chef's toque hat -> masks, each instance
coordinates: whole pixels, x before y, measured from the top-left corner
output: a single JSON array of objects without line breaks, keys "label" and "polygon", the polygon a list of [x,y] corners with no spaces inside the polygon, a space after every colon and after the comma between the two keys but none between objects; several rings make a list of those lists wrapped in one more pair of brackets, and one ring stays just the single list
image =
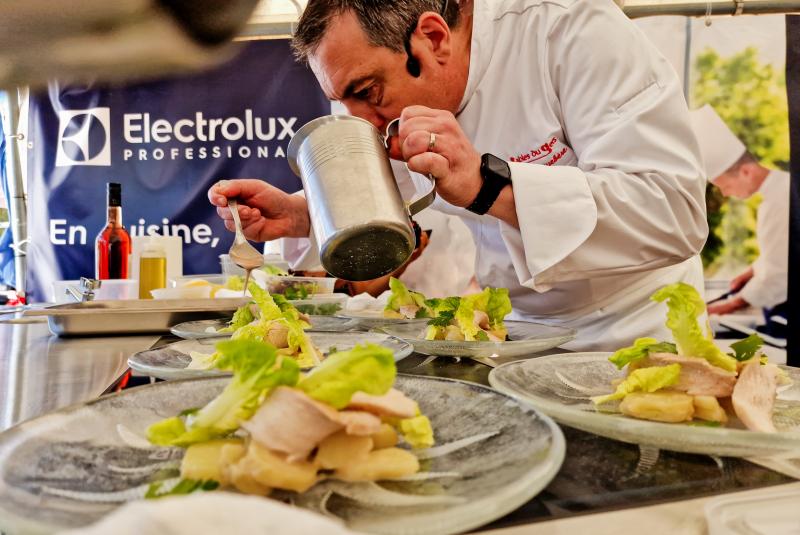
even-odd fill
[{"label": "chef's toque hat", "polygon": [[698,140],[704,164],[704,169],[708,180],[712,181],[723,173],[739,160],[746,150],[745,146],[728,127],[711,106],[707,104],[699,109],[690,111],[691,124]]}]

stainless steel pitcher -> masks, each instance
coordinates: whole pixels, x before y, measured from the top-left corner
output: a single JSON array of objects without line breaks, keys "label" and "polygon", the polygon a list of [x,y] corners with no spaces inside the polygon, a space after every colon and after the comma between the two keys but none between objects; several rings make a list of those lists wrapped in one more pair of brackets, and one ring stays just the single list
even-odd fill
[{"label": "stainless steel pitcher", "polygon": [[373,279],[390,273],[400,267],[411,255],[415,246],[415,237],[410,217],[431,204],[435,198],[435,190],[409,205],[404,204],[392,171],[383,136],[370,122],[351,116],[331,115],[313,120],[298,130],[288,146],[288,159],[291,169],[301,178],[307,201],[312,227],[316,238],[323,267],[334,276],[347,280],[357,281]]}]

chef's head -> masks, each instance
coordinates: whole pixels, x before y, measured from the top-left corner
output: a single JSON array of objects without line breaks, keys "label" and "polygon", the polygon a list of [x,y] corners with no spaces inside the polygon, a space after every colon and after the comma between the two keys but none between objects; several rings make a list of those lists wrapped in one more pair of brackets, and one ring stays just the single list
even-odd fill
[{"label": "chef's head", "polygon": [[745,145],[740,141],[709,104],[701,108],[690,112],[693,129],[698,140],[706,174],[708,180],[718,187],[723,195],[745,199],[758,191],[764,175],[765,169],[746,149]]},{"label": "chef's head", "polygon": [[408,105],[419,105],[456,112],[463,95],[469,66],[469,25],[456,0],[309,0],[295,32],[293,45],[297,58],[309,64],[326,95],[331,99],[341,101],[351,114],[367,120],[381,130]]}]

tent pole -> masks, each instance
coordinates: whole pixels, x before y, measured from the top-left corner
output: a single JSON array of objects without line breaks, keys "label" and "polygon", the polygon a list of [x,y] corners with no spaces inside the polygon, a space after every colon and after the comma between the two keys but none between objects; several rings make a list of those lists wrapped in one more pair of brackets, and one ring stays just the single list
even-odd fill
[{"label": "tent pole", "polygon": [[[623,10],[629,18],[636,18],[660,15],[671,15],[699,17],[706,16],[709,3],[712,15],[732,15],[736,14],[739,2],[732,0],[713,0],[709,2],[675,2],[645,5],[624,5]],[[800,12],[800,0],[744,0],[743,5],[743,11],[739,14],[760,14]]]},{"label": "tent pole", "polygon": [[9,213],[10,227],[14,242],[15,288],[19,296],[24,296],[26,285],[26,267],[27,217],[26,202],[24,190],[24,179],[19,157],[19,143],[24,143],[25,141],[19,131],[18,124],[20,108],[18,92],[15,88],[7,92],[8,109],[5,114],[8,134],[6,136],[6,167],[10,200]]}]

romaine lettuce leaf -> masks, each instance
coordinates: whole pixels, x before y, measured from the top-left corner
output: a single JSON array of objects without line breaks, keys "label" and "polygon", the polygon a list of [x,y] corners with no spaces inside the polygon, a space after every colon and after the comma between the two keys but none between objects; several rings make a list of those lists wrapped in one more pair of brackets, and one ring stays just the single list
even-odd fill
[{"label": "romaine lettuce leaf", "polygon": [[[455,315],[455,319],[467,341],[479,340],[478,334],[481,330],[475,323],[474,314],[476,310],[485,312],[489,318],[489,331],[501,331],[502,339],[505,335],[504,319],[512,310],[511,304],[508,294],[508,288],[491,288],[487,287],[480,293],[462,297]],[[480,340],[489,338],[481,336]]]},{"label": "romaine lettuce leaf", "polygon": [[236,431],[242,422],[251,417],[274,388],[281,385],[294,386],[299,379],[299,367],[293,359],[283,358],[278,366],[276,351],[273,346],[249,340],[229,340],[217,343],[216,348],[220,355],[216,363],[216,368],[232,371],[234,375],[223,391],[195,414],[184,421],[178,417],[170,418],[152,425],[147,429],[147,438],[156,445],[185,447],[195,443],[226,436]]},{"label": "romaine lettuce leaf", "polygon": [[249,303],[236,310],[229,325],[217,332],[233,332],[238,329],[247,325],[255,320],[255,317],[252,312]]},{"label": "romaine lettuce leaf", "polygon": [[641,338],[636,340],[632,346],[617,350],[609,359],[614,364],[620,369],[632,362],[642,359],[653,353],[677,353],[676,345],[668,342],[660,342],[653,338]]},{"label": "romaine lettuce leaf", "polygon": [[295,354],[298,365],[302,368],[307,368],[318,365],[320,361],[319,357],[311,339],[305,329],[310,326],[306,323],[298,318],[296,309],[285,312],[281,320],[275,320],[284,322],[288,328],[288,333],[287,340],[289,345],[289,349]]},{"label": "romaine lettuce leaf", "polygon": [[600,405],[611,401],[623,399],[627,395],[634,392],[646,392],[650,393],[673,385],[677,383],[679,378],[681,368],[679,364],[673,364],[663,367],[652,367],[637,369],[630,373],[625,380],[618,385],[615,392],[611,394],[592,398],[593,403]]},{"label": "romaine lettuce leaf", "polygon": [[384,310],[398,312],[402,306],[415,306],[420,307],[415,318],[422,318],[431,317],[431,311],[427,305],[425,296],[421,293],[409,290],[399,279],[391,277],[389,283],[391,292]]},{"label": "romaine lettuce leaf", "polygon": [[728,354],[740,362],[746,361],[754,357],[760,348],[763,346],[764,342],[760,336],[754,333],[746,338],[731,344],[730,346],[735,352]]},{"label": "romaine lettuce leaf", "polygon": [[705,304],[695,288],[685,283],[680,282],[666,286],[655,292],[651,298],[657,302],[666,301],[668,308],[666,326],[672,331],[679,355],[704,358],[711,364],[729,371],[737,371],[736,359],[726,354],[715,345],[711,336],[703,333],[698,317],[705,312]]},{"label": "romaine lettuce leaf", "polygon": [[348,351],[329,355],[322,363],[299,382],[297,386],[312,398],[330,405],[337,409],[346,407],[354,393],[359,391],[378,396],[385,394],[393,385],[396,374],[396,368],[392,351],[384,347],[371,344],[359,345]]}]

